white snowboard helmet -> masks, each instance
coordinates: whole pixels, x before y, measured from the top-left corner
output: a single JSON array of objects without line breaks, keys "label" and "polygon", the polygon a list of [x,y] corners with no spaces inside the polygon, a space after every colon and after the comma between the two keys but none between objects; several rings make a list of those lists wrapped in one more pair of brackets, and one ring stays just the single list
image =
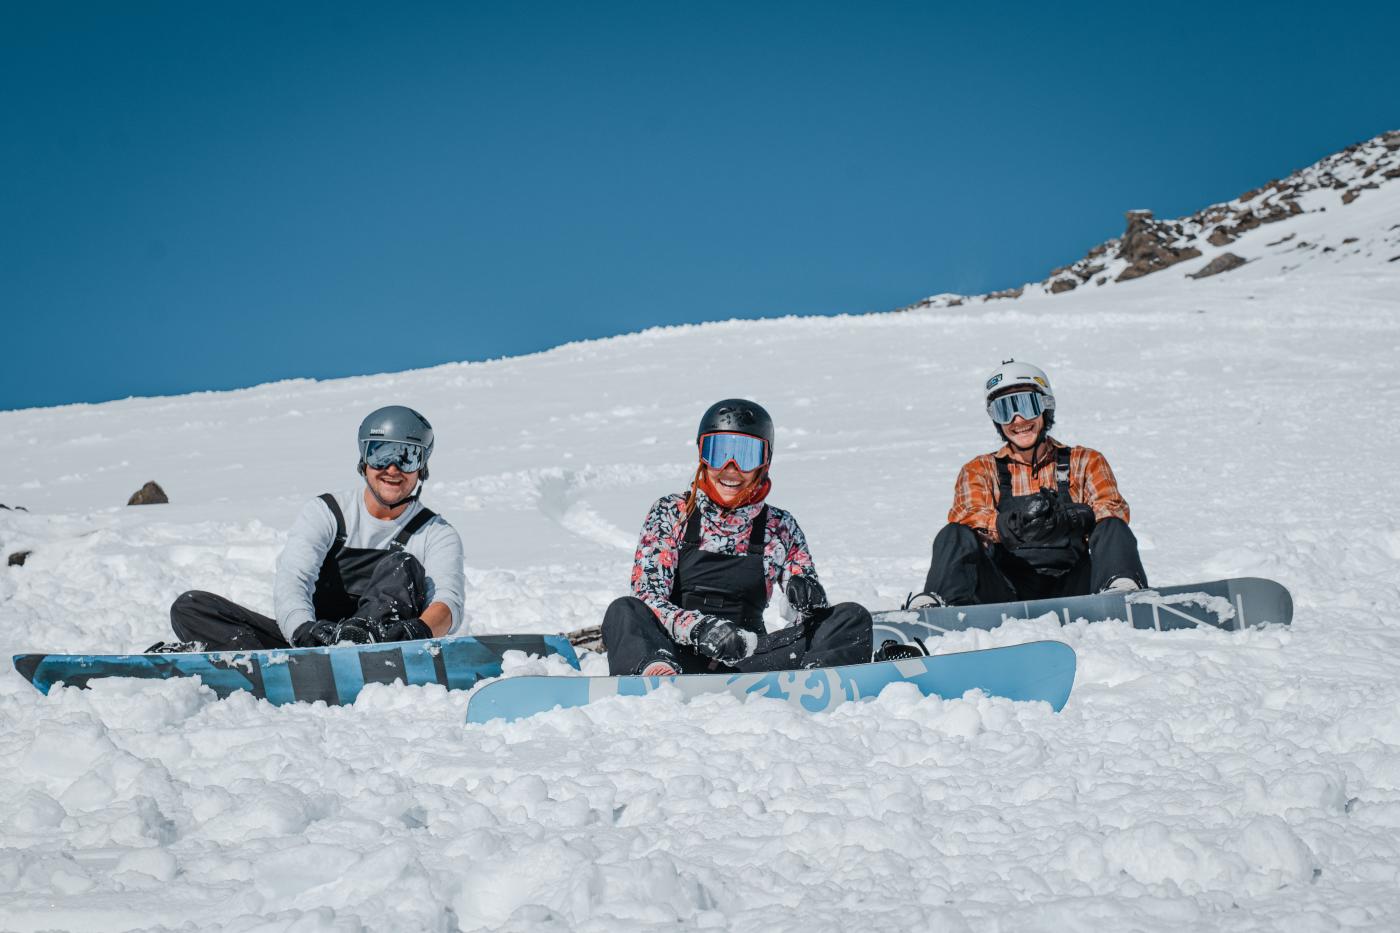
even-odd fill
[{"label": "white snowboard helmet", "polygon": [[[1053,425],[1055,414],[1055,397],[1047,374],[1039,367],[1011,359],[1005,361],[991,373],[984,383],[984,404],[990,418],[992,399],[1014,389],[1030,389],[1042,396],[1041,406],[1044,410],[1045,424],[1043,429],[1047,431]],[[1005,437],[1002,426],[993,420],[999,435]]]}]

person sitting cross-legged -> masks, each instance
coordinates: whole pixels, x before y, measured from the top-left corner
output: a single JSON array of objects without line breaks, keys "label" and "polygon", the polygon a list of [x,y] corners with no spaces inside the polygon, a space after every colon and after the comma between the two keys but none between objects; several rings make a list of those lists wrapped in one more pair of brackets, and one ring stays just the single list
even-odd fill
[{"label": "person sitting cross-legged", "polygon": [[[632,595],[616,599],[607,609],[601,629],[611,674],[658,676],[703,672],[831,666],[871,661],[871,615],[857,603],[829,605],[802,532],[792,514],[767,503],[774,434],[772,418],[759,404],[743,399],[724,399],[703,415],[696,439],[700,461],[689,491],[658,499],[645,519],[632,570]],[[762,615],[775,589],[783,593],[798,622],[767,639]]]},{"label": "person sitting cross-legged", "polygon": [[179,642],[154,644],[148,652],[236,651],[425,639],[449,634],[461,625],[465,579],[462,542],[455,528],[419,501],[434,442],[433,430],[421,413],[394,404],[372,412],[359,426],[359,469],[365,485],[340,494],[327,493],[308,502],[294,524],[278,560],[274,585],[274,617],[267,617],[210,592],[192,591],[181,594],[170,607],[171,626]]},{"label": "person sitting cross-legged", "polygon": [[1089,594],[1109,590],[1135,590],[1148,585],[1135,537],[1129,527],[1129,510],[1106,459],[1097,450],[1062,444],[1048,434],[1055,420],[1055,398],[1044,370],[1011,360],[998,367],[985,382],[985,408],[1005,445],[994,453],[981,455],[964,465],[959,473],[947,524],[933,540],[931,564],[922,591],[906,600],[905,608],[993,603]]}]

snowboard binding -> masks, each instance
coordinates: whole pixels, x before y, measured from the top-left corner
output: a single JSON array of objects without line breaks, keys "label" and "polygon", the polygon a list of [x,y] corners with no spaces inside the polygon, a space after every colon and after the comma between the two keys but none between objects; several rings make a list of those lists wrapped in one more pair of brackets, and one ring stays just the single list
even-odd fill
[{"label": "snowboard binding", "polygon": [[873,660],[877,662],[896,660],[905,660],[928,656],[928,652],[920,640],[914,639],[912,644],[906,643],[899,643],[892,639],[886,639],[875,653]]}]

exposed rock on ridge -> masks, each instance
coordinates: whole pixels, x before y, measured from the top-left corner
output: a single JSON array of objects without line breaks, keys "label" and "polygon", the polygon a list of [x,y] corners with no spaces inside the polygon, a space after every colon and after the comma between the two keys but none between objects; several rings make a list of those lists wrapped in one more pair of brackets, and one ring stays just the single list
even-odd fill
[{"label": "exposed rock on ridge", "polygon": [[[1156,220],[1150,210],[1128,211],[1125,234],[1097,246],[1076,262],[1054,269],[1045,280],[976,296],[946,293],[933,296],[902,310],[949,307],[1038,294],[1056,295],[1085,286],[1127,281],[1154,273],[1229,245],[1251,230],[1306,213],[1345,208],[1381,185],[1400,179],[1400,130],[1394,130],[1344,149],[1286,177],[1251,190],[1230,201],[1210,206],[1192,215],[1174,220]],[[1225,252],[1189,275],[1196,280],[1244,266],[1249,259]],[[1317,244],[1299,243],[1291,248],[1313,250]],[[1292,234],[1267,245],[1273,247],[1292,239]]]}]

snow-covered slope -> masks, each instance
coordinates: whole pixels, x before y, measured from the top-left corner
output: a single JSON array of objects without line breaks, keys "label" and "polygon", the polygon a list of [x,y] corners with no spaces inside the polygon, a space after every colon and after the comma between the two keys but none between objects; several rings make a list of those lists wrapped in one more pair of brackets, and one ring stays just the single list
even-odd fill
[{"label": "snow-covered slope", "polygon": [[[649,930],[688,926],[752,930],[1395,930],[1400,912],[1400,477],[1389,402],[1400,402],[1400,230],[1400,185],[1386,184],[1346,205],[1248,231],[1227,247],[1254,261],[1226,275],[1193,280],[1171,271],[1103,287],[913,314],[733,323],[659,330],[500,361],[322,383],[293,381],[237,392],[0,413],[0,502],[30,511],[0,511],[0,555],[30,549],[26,563],[0,571],[0,649],[138,649],[165,635],[166,606],[184,588],[205,588],[268,609],[274,558],[297,506],[313,493],[355,483],[353,433],[361,415],[379,403],[407,402],[429,414],[440,437],[427,498],[464,532],[471,628],[479,632],[566,630],[592,623],[626,587],[633,537],[649,503],[689,479],[694,423],[707,403],[731,393],[760,398],[779,422],[772,500],[800,517],[831,595],[887,608],[921,582],[958,465],[996,441],[977,400],[984,372],[1008,355],[1041,363],[1056,381],[1062,438],[1105,451],[1130,502],[1149,574],[1161,584],[1245,573],[1279,578],[1296,595],[1292,630],[1160,634],[1039,622],[945,638],[941,651],[1059,637],[1079,651],[1080,674],[1065,712],[974,697],[948,703],[899,691],[813,719],[761,701],[625,699],[509,725],[463,726],[464,696],[437,689],[372,687],[349,709],[218,701],[194,683],[118,683],[41,697],[11,671],[0,677],[0,930]],[[165,486],[171,505],[125,508],[125,497],[150,478]],[[1370,255],[1348,254],[1351,235]]]}]

